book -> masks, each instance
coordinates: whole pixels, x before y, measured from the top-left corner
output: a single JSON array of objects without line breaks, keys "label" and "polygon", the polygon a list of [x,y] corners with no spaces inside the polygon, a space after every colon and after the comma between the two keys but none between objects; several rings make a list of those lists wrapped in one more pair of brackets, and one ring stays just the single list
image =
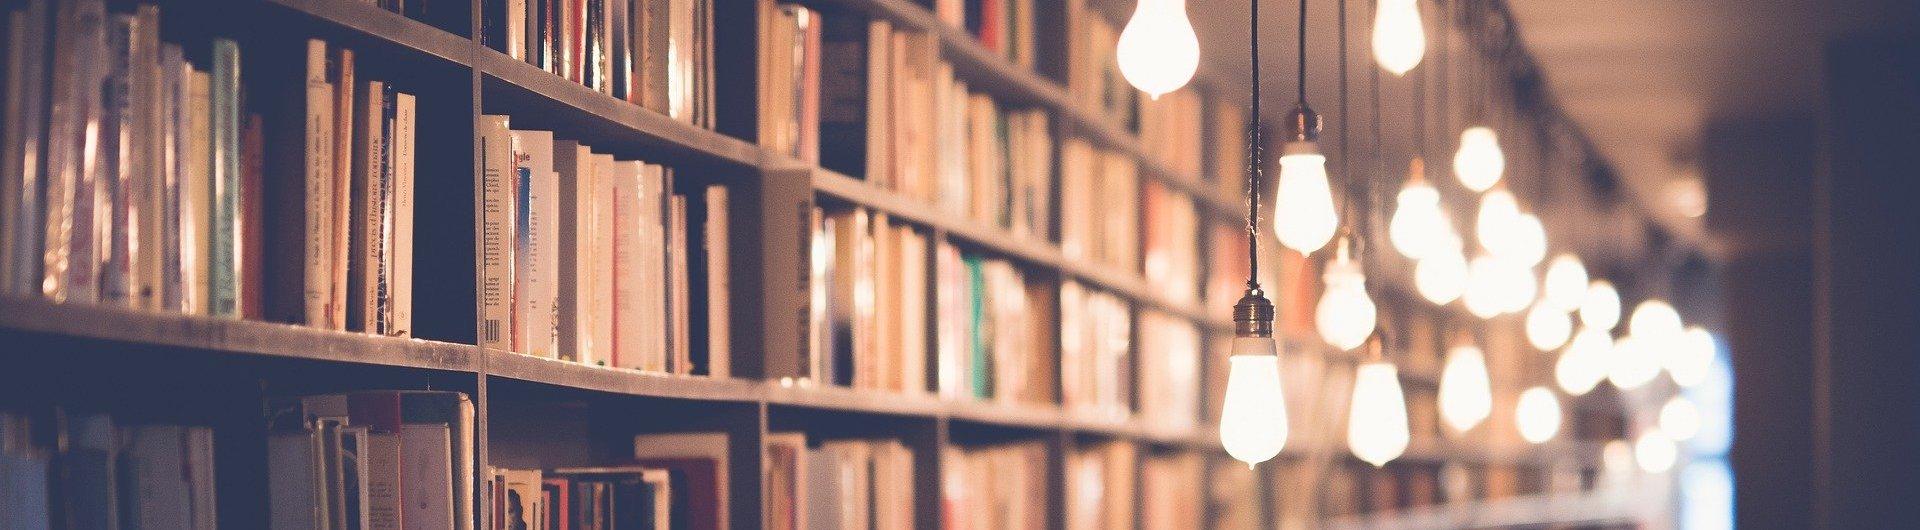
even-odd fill
[{"label": "book", "polygon": [[383,334],[387,325],[382,303],[385,297],[385,264],[388,260],[388,224],[385,216],[389,199],[387,185],[390,181],[387,131],[385,113],[390,92],[383,81],[367,80],[357,84],[354,113],[360,117],[355,123],[351,192],[349,255],[348,267],[351,273],[345,286],[349,294],[347,316],[352,322],[350,329],[375,334]]},{"label": "book", "polygon": [[212,46],[211,93],[211,150],[212,156],[210,204],[211,210],[211,230],[208,235],[210,252],[208,265],[209,313],[215,316],[241,317],[241,280],[239,243],[236,238],[241,220],[240,197],[241,163],[240,158],[242,123],[240,104],[240,61],[238,44],[231,40],[215,39]]},{"label": "book", "polygon": [[4,187],[0,189],[0,219],[6,223],[0,230],[0,248],[7,253],[0,261],[0,291],[22,295],[32,295],[41,293],[41,276],[45,198],[43,186],[49,176],[43,153],[50,140],[48,125],[48,85],[41,81],[49,77],[47,62],[42,60],[49,45],[52,12],[46,0],[31,0],[21,8],[8,13],[5,100],[6,115],[12,117],[6,122],[0,151],[6,158],[0,161],[0,175],[5,175]]},{"label": "book", "polygon": [[414,95],[403,92],[393,92],[391,99],[393,107],[393,136],[387,141],[390,146],[392,179],[389,195],[391,218],[388,228],[389,257],[384,266],[388,269],[389,282],[387,310],[387,326],[382,332],[388,336],[409,337],[413,334],[414,262],[414,224],[416,177],[415,149],[418,135],[417,101]]},{"label": "book", "polygon": [[563,264],[557,272],[556,325],[559,330],[557,349],[559,359],[579,362],[596,358],[596,351],[591,322],[594,317],[593,297],[597,287],[593,273],[597,248],[593,245],[599,214],[595,200],[593,156],[588,147],[573,140],[554,140],[554,166],[558,179],[558,261]]},{"label": "book", "polygon": [[729,527],[728,495],[730,444],[725,433],[674,433],[639,435],[634,438],[635,464],[651,468],[664,469],[673,473],[673,499],[671,508],[674,527],[692,530],[715,530]]},{"label": "book", "polygon": [[180,310],[195,315],[209,315],[211,310],[211,276],[213,225],[211,217],[213,183],[212,179],[211,76],[206,71],[190,70],[186,75],[186,107],[188,115],[183,133],[184,147],[179,196],[180,224],[180,267],[182,272],[181,303]]},{"label": "book", "polygon": [[329,271],[332,275],[328,288],[330,295],[328,302],[328,326],[333,329],[345,330],[351,327],[347,320],[348,284],[351,249],[353,190],[355,139],[356,126],[363,113],[357,112],[356,95],[363,90],[355,74],[354,51],[345,47],[334,50],[328,63],[327,81],[333,91],[332,158],[330,166],[333,184],[330,195],[333,203],[330,251]]},{"label": "book", "polygon": [[[694,343],[696,362],[704,362],[707,375],[717,378],[731,377],[732,353],[731,257],[732,245],[730,214],[730,193],[725,186],[712,185],[703,188],[700,230],[690,231],[689,235],[699,234],[701,260],[696,262],[695,277],[696,288],[703,289],[703,296],[692,297],[693,313],[704,312],[704,319],[701,323],[705,341]],[[690,253],[694,247],[690,244],[686,248]]]},{"label": "book", "polygon": [[483,115],[477,119],[475,125],[479,146],[482,180],[481,184],[480,275],[481,324],[480,345],[501,351],[515,351],[512,341],[515,281],[514,276],[516,267],[514,263],[515,176],[511,134],[507,116]]},{"label": "book", "polygon": [[334,187],[334,87],[328,80],[329,55],[324,40],[310,39],[305,42],[305,68],[294,72],[304,72],[304,97],[288,96],[285,111],[290,115],[279,122],[266,145],[274,146],[277,152],[266,155],[275,177],[264,180],[271,189],[266,192],[277,207],[262,211],[274,216],[272,236],[263,242],[271,257],[272,269],[265,274],[275,284],[268,295],[270,320],[330,328],[332,292]]},{"label": "book", "polygon": [[[95,225],[93,200],[96,167],[90,167],[82,157],[86,146],[97,145],[99,132],[99,100],[97,91],[106,76],[105,8],[102,2],[93,0],[59,4],[54,18],[54,48],[64,52],[53,55],[50,85],[48,137],[44,189],[46,218],[39,289],[44,297],[57,302],[66,300],[91,301],[97,299],[93,232]],[[219,54],[216,42],[216,65]]]},{"label": "book", "polygon": [[515,191],[514,249],[515,258],[514,316],[515,322],[514,351],[544,357],[556,357],[555,297],[558,274],[558,187],[552,167],[553,140],[551,132],[514,130],[512,134],[513,144]]}]

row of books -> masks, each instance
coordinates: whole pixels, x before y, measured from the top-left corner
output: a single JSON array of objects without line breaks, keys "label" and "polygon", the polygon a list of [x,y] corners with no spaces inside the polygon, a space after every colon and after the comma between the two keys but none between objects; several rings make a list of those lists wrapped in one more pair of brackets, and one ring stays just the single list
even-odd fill
[{"label": "row of books", "polygon": [[937,336],[936,376],[940,395],[952,398],[988,399],[1008,403],[1056,403],[1057,322],[1050,318],[1055,312],[1055,291],[1051,284],[1029,277],[1009,261],[969,253],[942,241],[935,253]]},{"label": "row of books", "polygon": [[268,404],[266,448],[270,524],[274,529],[378,529],[423,528],[470,530],[474,527],[474,403],[463,393],[440,391],[367,391],[273,399]]},{"label": "row of books", "polygon": [[1137,270],[1140,265],[1140,179],[1135,159],[1122,153],[1097,148],[1084,140],[1069,138],[1062,142],[1060,149],[1059,200],[1060,221],[1059,240],[1062,253],[1070,260],[1099,264],[1125,271]]},{"label": "row of books", "polygon": [[1034,68],[1036,63],[1036,9],[1033,0],[931,0],[932,9],[940,21],[956,28],[962,29],[979,41],[984,48],[1006,58],[1014,64],[1027,69]]},{"label": "row of books", "polygon": [[714,12],[713,0],[486,0],[482,16],[483,38],[487,45],[510,56],[594,90],[693,125],[711,128],[714,124],[713,72]]},{"label": "row of books", "polygon": [[1061,405],[1077,413],[1113,418],[1126,418],[1130,412],[1133,387],[1132,355],[1133,320],[1126,301],[1112,294],[1092,289],[1076,281],[1064,281],[1059,288],[1060,344],[1060,380]]},{"label": "row of books", "polygon": [[1125,529],[1134,527],[1135,508],[1139,504],[1136,494],[1140,455],[1136,446],[1126,442],[1108,441],[1075,448],[1066,457],[1066,528],[1070,530]]},{"label": "row of books", "polygon": [[545,469],[489,468],[483,492],[494,530],[630,530],[659,529],[718,530],[732,527],[728,525],[728,437],[724,433],[686,433],[646,434],[634,437],[632,458],[610,466]]},{"label": "row of books", "polygon": [[[1141,203],[1142,247],[1142,260],[1141,269],[1146,283],[1153,286],[1170,301],[1185,304],[1198,304],[1201,280],[1200,259],[1201,221],[1194,203],[1190,198],[1169,188],[1158,181],[1146,181],[1144,185]],[[1244,256],[1244,244],[1240,252]]]},{"label": "row of books", "polygon": [[898,392],[921,393],[929,389],[928,363],[931,325],[929,305],[931,235],[910,226],[894,222],[888,216],[860,209],[832,210],[816,209],[813,220],[813,256],[810,349],[811,372],[817,383]]},{"label": "row of books", "polygon": [[836,439],[809,444],[803,433],[775,433],[769,435],[766,456],[767,488],[765,528],[784,530],[819,529],[878,530],[904,530],[915,528],[914,461],[912,452],[897,439]]},{"label": "row of books", "polygon": [[1119,71],[1115,51],[1120,31],[1098,8],[1089,5],[1090,0],[1065,0],[1064,10],[1066,49],[1066,85],[1069,98],[1091,113],[1104,117],[1123,130],[1135,130],[1139,118],[1138,91],[1129,84]]},{"label": "row of books", "polygon": [[1201,359],[1199,352],[1202,345],[1199,331],[1192,322],[1182,317],[1155,311],[1143,311],[1139,313],[1138,332],[1139,378],[1136,398],[1137,416],[1144,421],[1178,429],[1191,429],[1199,424]]},{"label": "row of books", "polygon": [[818,11],[802,6],[764,1],[759,4],[763,33],[760,52],[759,142],[765,148],[863,180],[954,213],[1034,238],[1049,238],[1054,135],[1045,111],[1006,107],[987,95],[969,91],[941,58],[938,40],[929,33],[901,28],[848,11]]},{"label": "row of books", "polygon": [[1018,529],[1037,530],[1048,528],[1049,510],[1046,504],[1051,488],[1048,471],[1048,453],[1046,445],[1040,442],[1016,442],[982,447],[947,446],[942,454],[942,528],[954,530]]},{"label": "row of books", "polygon": [[214,443],[213,430],[207,427],[157,424],[121,425],[105,414],[68,415],[58,410],[41,415],[0,410],[0,525],[9,528],[157,528],[211,530],[217,527]]},{"label": "row of books", "polygon": [[378,81],[356,78],[353,51],[306,40],[303,58],[288,50],[285,66],[241,75],[241,48],[232,40],[214,39],[206,66],[193,64],[179,44],[160,41],[160,9],[140,4],[129,12],[109,11],[101,0],[50,3],[36,0],[10,12],[5,96],[10,115],[4,137],[5,170],[0,176],[4,291],[18,295],[206,315],[254,318],[398,336],[410,335],[415,99]]},{"label": "row of books", "polygon": [[725,187],[688,185],[686,193],[676,193],[672,169],[642,161],[617,159],[574,140],[556,139],[552,132],[511,130],[508,117],[489,115],[478,119],[483,165],[482,290],[483,320],[480,343],[491,348],[594,365],[668,373],[728,377],[729,369],[727,289],[728,194]]}]

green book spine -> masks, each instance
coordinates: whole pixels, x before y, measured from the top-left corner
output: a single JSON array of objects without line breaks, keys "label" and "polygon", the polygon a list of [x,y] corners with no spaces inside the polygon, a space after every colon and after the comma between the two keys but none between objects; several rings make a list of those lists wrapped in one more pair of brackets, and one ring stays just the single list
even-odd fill
[{"label": "green book spine", "polygon": [[239,317],[239,291],[237,239],[239,211],[240,149],[240,72],[239,49],[236,42],[226,39],[215,39],[213,43],[212,88],[212,198],[209,268],[209,297],[212,315]]},{"label": "green book spine", "polygon": [[967,274],[970,306],[968,310],[969,322],[970,381],[974,397],[992,398],[991,324],[987,319],[989,304],[982,260],[976,256],[965,256],[963,260]]}]

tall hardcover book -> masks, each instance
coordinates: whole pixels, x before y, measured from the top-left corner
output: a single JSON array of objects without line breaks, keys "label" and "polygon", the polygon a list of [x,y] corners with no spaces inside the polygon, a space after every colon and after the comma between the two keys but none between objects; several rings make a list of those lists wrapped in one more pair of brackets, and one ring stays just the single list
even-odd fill
[{"label": "tall hardcover book", "polygon": [[28,295],[40,293],[45,210],[44,192],[48,133],[48,76],[46,55],[51,27],[51,9],[46,0],[32,0],[23,8],[9,13],[7,31],[5,113],[12,118],[5,123],[4,160],[0,160],[0,174],[6,175],[5,188],[0,190],[0,243],[0,251],[7,253],[0,257],[0,292]]},{"label": "tall hardcover book", "polygon": [[186,124],[180,139],[184,144],[179,196],[180,224],[180,266],[182,274],[181,310],[194,315],[210,315],[210,275],[212,231],[213,170],[211,76],[207,71],[192,70],[189,65],[186,75]]},{"label": "tall hardcover book", "polygon": [[389,271],[388,308],[388,326],[384,331],[388,336],[410,337],[412,333],[413,312],[414,230],[416,157],[415,153],[418,126],[416,97],[411,94],[396,92],[392,94],[393,116],[393,134],[389,141],[391,157],[392,179],[389,196],[391,221],[388,226],[389,257],[386,265]]},{"label": "tall hardcover book", "polygon": [[556,357],[555,295],[558,278],[558,187],[552,167],[553,142],[552,133],[543,131],[512,131],[516,203],[515,232],[515,351],[542,357]]},{"label": "tall hardcover book", "polygon": [[212,68],[210,80],[211,106],[211,176],[208,278],[209,313],[215,316],[240,317],[240,254],[237,249],[240,220],[240,136],[241,132],[240,83],[240,51],[236,42],[225,39],[214,39],[212,46]]},{"label": "tall hardcover book", "polygon": [[594,288],[588,301],[589,332],[594,345],[591,358],[581,357],[578,361],[587,364],[605,366],[618,366],[613,361],[617,353],[616,321],[618,317],[617,290],[621,287],[616,272],[617,233],[620,227],[617,220],[616,189],[619,180],[618,173],[625,166],[617,163],[610,154],[591,154],[592,172],[590,195],[593,224],[589,229],[591,238],[589,244],[592,253],[587,273]]},{"label": "tall hardcover book", "polygon": [[481,205],[479,238],[481,329],[479,334],[481,346],[502,351],[512,351],[512,320],[514,285],[513,221],[514,217],[514,167],[511,134],[507,116],[483,115],[476,119],[476,134],[479,138],[480,160],[482,177],[480,184]]},{"label": "tall hardcover book", "polygon": [[89,301],[96,299],[96,272],[92,233],[94,228],[93,187],[97,163],[84,154],[99,147],[99,89],[107,76],[104,64],[107,53],[105,36],[106,14],[102,1],[87,1],[60,3],[54,20],[55,52],[52,71],[44,193],[46,218],[39,289],[46,298],[56,301],[76,300]]},{"label": "tall hardcover book", "polygon": [[387,252],[388,235],[385,214],[388,201],[389,162],[384,112],[389,91],[382,81],[362,81],[355,88],[353,145],[348,260],[349,275],[344,287],[348,294],[347,316],[351,329],[374,334],[383,333],[386,322],[380,305]]},{"label": "tall hardcover book", "polygon": [[661,332],[659,326],[647,326],[643,299],[645,289],[656,287],[645,284],[643,254],[649,250],[642,232],[641,198],[644,164],[636,161],[618,161],[613,163],[611,196],[613,225],[611,246],[613,309],[612,331],[613,347],[608,365],[621,368],[648,369],[650,364],[645,361],[648,336]]},{"label": "tall hardcover book", "polygon": [[136,210],[135,196],[146,166],[138,142],[146,136],[137,132],[136,92],[132,78],[139,62],[134,50],[138,23],[131,14],[115,13],[109,15],[106,34],[108,49],[108,74],[102,91],[101,144],[95,152],[101,171],[96,178],[94,235],[99,266],[99,301],[124,306],[133,306],[134,263],[138,260],[131,256],[137,247],[134,239],[137,226],[132,218]]},{"label": "tall hardcover book", "polygon": [[732,310],[730,242],[730,193],[725,186],[709,186],[704,189],[703,220],[701,230],[703,265],[700,270],[705,285],[694,287],[703,289],[703,296],[694,296],[695,304],[704,304],[705,313],[704,356],[708,375],[719,378],[730,377],[732,360]]},{"label": "tall hardcover book", "polygon": [[559,205],[559,263],[557,297],[558,357],[564,360],[577,361],[594,358],[594,344],[591,330],[594,256],[595,249],[591,243],[597,213],[592,195],[593,156],[587,147],[574,140],[555,140],[554,145],[554,167],[558,177]]},{"label": "tall hardcover book", "polygon": [[334,118],[332,145],[332,198],[330,261],[331,280],[328,286],[328,328],[344,330],[350,327],[347,317],[349,274],[351,259],[352,219],[354,160],[354,134],[361,115],[355,104],[361,88],[355,72],[354,50],[342,48],[334,51],[328,64],[328,83],[334,92],[333,109]]}]

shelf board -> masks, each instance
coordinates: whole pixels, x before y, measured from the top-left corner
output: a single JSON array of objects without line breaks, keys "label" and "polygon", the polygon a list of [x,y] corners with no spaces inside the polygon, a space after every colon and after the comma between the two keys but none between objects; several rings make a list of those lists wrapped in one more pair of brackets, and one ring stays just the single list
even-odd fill
[{"label": "shelf board", "polygon": [[387,43],[460,65],[471,65],[477,44],[471,39],[459,36],[368,3],[336,0],[268,0],[268,4],[275,5]]},{"label": "shelf board", "polygon": [[937,38],[957,77],[965,80],[970,88],[989,93],[1008,103],[1035,105],[1047,109],[1061,126],[1106,148],[1125,153],[1137,161],[1141,174],[1192,197],[1198,203],[1200,211],[1212,216],[1244,220],[1244,210],[1237,199],[1228,199],[1196,175],[1184,177],[1145,151],[1135,137],[1072,100],[1063,87],[986,49],[970,35],[941,21],[926,8],[907,0],[816,0],[820,2],[848,8],[907,27],[928,32]]},{"label": "shelf board", "polygon": [[716,161],[740,167],[759,167],[767,158],[755,144],[676,120],[665,115],[613,97],[476,44],[474,66],[482,75],[483,105],[489,113],[507,110],[536,127],[555,128],[556,123],[566,125],[563,136],[576,136],[586,132],[597,147],[613,147],[623,143],[637,143],[658,152],[686,161]]},{"label": "shelf board", "polygon": [[764,399],[763,385],[756,381],[662,374],[584,364],[488,349],[487,376],[549,385],[559,387],[624,395],[718,402],[758,402]]},{"label": "shelf board", "polygon": [[1386,512],[1335,517],[1322,520],[1322,527],[1330,529],[1395,529],[1597,526],[1630,526],[1639,521],[1658,516],[1660,501],[1643,493],[1597,490],[1583,493],[1557,493],[1451,503]]},{"label": "shelf board", "polygon": [[100,305],[54,303],[41,299],[9,297],[0,298],[0,335],[22,332],[79,339],[142,345],[155,345],[220,353],[464,372],[476,372],[476,346],[319,329],[296,325],[139,310]]}]

